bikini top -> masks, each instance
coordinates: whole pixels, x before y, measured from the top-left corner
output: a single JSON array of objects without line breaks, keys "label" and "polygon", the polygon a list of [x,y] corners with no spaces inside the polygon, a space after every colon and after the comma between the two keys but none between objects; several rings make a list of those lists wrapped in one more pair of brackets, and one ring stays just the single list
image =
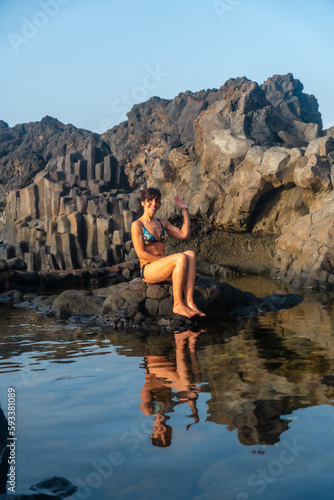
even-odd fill
[{"label": "bikini top", "polygon": [[143,230],[142,236],[143,238],[144,244],[150,244],[158,242],[166,242],[168,237],[168,235],[165,228],[161,222],[159,218],[156,219],[159,221],[162,228],[160,236],[158,239],[155,239],[154,235],[151,234],[140,220],[139,221],[142,225],[144,229]]}]

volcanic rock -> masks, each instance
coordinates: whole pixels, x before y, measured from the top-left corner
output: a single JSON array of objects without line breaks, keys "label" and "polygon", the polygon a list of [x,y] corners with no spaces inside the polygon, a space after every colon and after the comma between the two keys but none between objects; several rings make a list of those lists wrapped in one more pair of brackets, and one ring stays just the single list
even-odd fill
[{"label": "volcanic rock", "polygon": [[[2,122],[0,133],[3,145],[1,163],[15,172],[14,165],[27,164],[29,172],[23,181],[6,179],[3,185],[12,189],[6,199],[6,212],[2,222],[2,259],[21,258],[27,262],[27,271],[62,270],[109,266],[136,258],[131,240],[131,223],[142,214],[138,191],[146,185],[158,187],[164,196],[160,214],[179,224],[179,212],[173,201],[176,193],[188,204],[192,222],[192,233],[190,242],[168,243],[168,251],[180,251],[190,247],[198,256],[199,266],[213,272],[228,268],[233,272],[253,272],[271,275],[299,285],[332,287],[334,251],[329,235],[322,242],[321,234],[326,223],[331,235],[332,220],[330,206],[333,187],[334,134],[331,130],[324,132],[316,98],[303,92],[303,84],[291,74],[273,76],[260,86],[244,77],[229,80],[219,89],[180,93],[173,101],[155,97],[133,107],[127,121],[107,131],[101,136],[76,129],[48,117],[38,124],[21,125],[11,129]],[[154,302],[147,302],[153,311],[158,305]],[[321,228],[314,224],[314,220],[321,220]]]}]

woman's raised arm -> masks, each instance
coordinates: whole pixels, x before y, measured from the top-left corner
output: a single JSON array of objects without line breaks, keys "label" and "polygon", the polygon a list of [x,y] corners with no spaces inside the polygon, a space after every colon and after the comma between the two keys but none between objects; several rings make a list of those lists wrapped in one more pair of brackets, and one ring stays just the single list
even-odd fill
[{"label": "woman's raised arm", "polygon": [[167,233],[172,237],[183,240],[189,239],[190,235],[190,224],[189,209],[187,205],[176,195],[174,198],[176,205],[183,210],[183,224],[181,229],[180,229],[173,225],[167,220],[165,225]]}]

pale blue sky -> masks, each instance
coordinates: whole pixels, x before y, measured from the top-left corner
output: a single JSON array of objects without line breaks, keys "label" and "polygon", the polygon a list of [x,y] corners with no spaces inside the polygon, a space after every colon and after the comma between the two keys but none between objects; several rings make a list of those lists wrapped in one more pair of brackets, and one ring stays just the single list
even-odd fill
[{"label": "pale blue sky", "polygon": [[169,99],[186,90],[197,91],[206,88],[220,87],[228,78],[242,76],[261,83],[272,75],[291,72],[304,83],[305,91],[317,97],[325,127],[334,125],[334,102],[332,97],[334,77],[334,0],[172,0],[166,1],[152,0],[0,0],[0,56],[1,66],[0,91],[1,99],[0,118],[11,125],[39,120],[46,115],[50,115],[65,123],[100,132],[126,119],[125,113],[136,103],[144,101],[154,95]]}]

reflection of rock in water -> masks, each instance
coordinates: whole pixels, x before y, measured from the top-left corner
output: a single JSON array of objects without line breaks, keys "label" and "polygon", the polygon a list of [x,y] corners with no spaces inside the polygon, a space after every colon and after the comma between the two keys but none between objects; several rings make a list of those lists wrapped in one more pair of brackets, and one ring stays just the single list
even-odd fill
[{"label": "reflection of rock in water", "polygon": [[254,405],[254,412],[250,415],[238,415],[235,420],[235,426],[238,430],[238,438],[241,444],[247,445],[264,444],[274,444],[280,441],[280,435],[288,429],[289,420],[285,420],[281,419],[281,415],[285,413],[279,405],[274,401],[264,400],[266,401],[256,401]]},{"label": "reflection of rock in water", "polygon": [[6,493],[7,475],[9,467],[8,461],[9,453],[9,449],[7,448],[8,426],[8,422],[0,406],[0,458],[1,456],[0,465],[0,494]]},{"label": "reflection of rock in water", "polygon": [[[229,430],[238,429],[238,439],[244,445],[265,444],[273,444],[279,441],[281,433],[289,428],[289,420],[280,418],[284,415],[288,415],[297,409],[324,404],[332,404],[334,392],[333,385],[334,358],[333,317],[319,302],[301,304],[296,310],[285,311],[249,322],[244,330],[240,335],[228,338],[224,344],[209,346],[198,353],[203,380],[208,381],[208,391],[212,396],[208,403],[208,420],[220,424],[229,426]],[[319,332],[319,325],[325,326]]]},{"label": "reflection of rock in water", "polygon": [[[51,478],[40,482],[30,487],[30,489],[34,491],[47,490],[51,492],[52,494],[61,495],[61,497],[68,497],[75,493],[78,488],[65,478],[55,476]],[[37,498],[38,494],[33,496]],[[49,497],[52,498],[59,498],[57,497]]]}]

